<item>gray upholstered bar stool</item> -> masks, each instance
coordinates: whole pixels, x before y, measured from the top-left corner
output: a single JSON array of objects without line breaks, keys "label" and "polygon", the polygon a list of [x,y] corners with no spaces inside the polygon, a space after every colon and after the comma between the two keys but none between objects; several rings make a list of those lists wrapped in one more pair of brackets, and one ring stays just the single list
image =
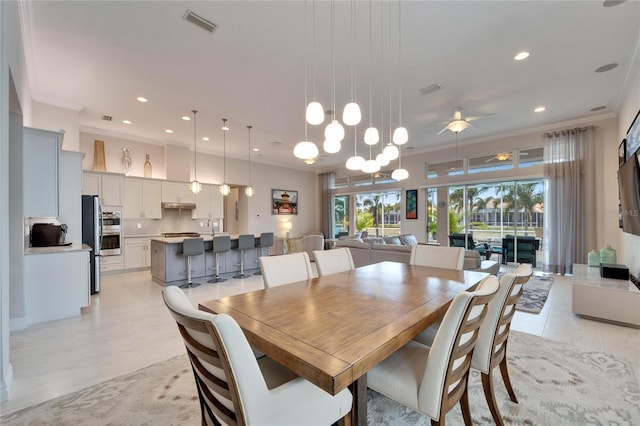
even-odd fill
[{"label": "gray upholstered bar stool", "polygon": [[231,247],[230,236],[228,235],[223,235],[219,236],[213,236],[213,252],[215,255],[215,266],[216,270],[215,277],[207,282],[211,283],[216,283],[226,281],[226,279],[220,277],[219,255],[221,253],[229,251]]},{"label": "gray upholstered bar stool", "polygon": [[[265,255],[264,250],[266,247],[267,251],[266,257],[268,254],[268,249],[274,245],[274,232],[267,232],[265,233],[261,233],[259,245],[257,245],[259,251],[258,258]],[[260,270],[253,275],[262,275],[262,271]]]},{"label": "gray upholstered bar stool", "polygon": [[191,288],[195,287],[200,286],[200,283],[193,283],[191,273],[191,265],[192,257],[195,256],[200,255],[204,253],[204,242],[203,238],[185,238],[183,241],[183,251],[182,255],[187,257],[187,283],[180,286],[182,288]]},{"label": "gray upholstered bar stool", "polygon": [[240,274],[235,275],[232,277],[238,279],[242,278],[246,278],[251,275],[244,274],[244,265],[245,267],[244,258],[244,251],[255,248],[255,236],[252,234],[244,234],[239,236],[238,241],[238,250],[240,250],[240,268],[241,266]]}]

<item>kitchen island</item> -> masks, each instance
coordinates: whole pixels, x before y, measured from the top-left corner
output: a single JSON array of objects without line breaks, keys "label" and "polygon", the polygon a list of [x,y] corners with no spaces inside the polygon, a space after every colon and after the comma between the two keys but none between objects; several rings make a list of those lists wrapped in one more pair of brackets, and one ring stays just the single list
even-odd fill
[{"label": "kitchen island", "polygon": [[[187,282],[187,257],[182,255],[184,237],[156,237],[151,239],[151,273],[153,281],[164,286],[171,285],[179,285]],[[191,268],[192,279],[198,282],[215,275],[215,255],[212,250],[213,246],[213,235],[201,235],[204,240],[205,254],[192,257]],[[240,250],[238,250],[238,235],[231,235],[231,251],[219,254],[220,274],[234,273],[240,271]],[[258,248],[244,250],[245,271],[258,269]],[[255,235],[257,245],[261,235]]]}]

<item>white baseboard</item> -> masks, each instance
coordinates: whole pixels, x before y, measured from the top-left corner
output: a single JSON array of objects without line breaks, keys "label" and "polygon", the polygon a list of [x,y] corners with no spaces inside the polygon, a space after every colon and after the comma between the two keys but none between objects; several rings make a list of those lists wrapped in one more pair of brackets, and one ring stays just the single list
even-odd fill
[{"label": "white baseboard", "polygon": [[4,380],[0,381],[0,401],[4,402],[8,400],[12,383],[13,377],[13,371],[12,366],[9,362],[7,374]]},{"label": "white baseboard", "polygon": [[10,321],[10,331],[22,330],[22,329],[26,328],[27,324],[26,317],[20,317],[18,318],[11,318]]}]

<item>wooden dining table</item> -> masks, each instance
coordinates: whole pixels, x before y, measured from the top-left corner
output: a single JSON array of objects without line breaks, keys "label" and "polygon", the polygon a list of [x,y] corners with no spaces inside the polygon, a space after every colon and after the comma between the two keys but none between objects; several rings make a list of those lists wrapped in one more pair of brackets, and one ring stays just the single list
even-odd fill
[{"label": "wooden dining table", "polygon": [[460,292],[473,289],[488,273],[461,271],[388,262],[382,262],[361,267],[350,271],[320,277],[309,280],[199,303],[199,309],[217,314],[226,313],[233,317],[243,330],[251,345],[329,393],[334,395],[349,386],[354,396],[354,404],[351,414],[351,424],[366,424],[366,372],[405,344],[420,332],[443,316],[453,298]]}]

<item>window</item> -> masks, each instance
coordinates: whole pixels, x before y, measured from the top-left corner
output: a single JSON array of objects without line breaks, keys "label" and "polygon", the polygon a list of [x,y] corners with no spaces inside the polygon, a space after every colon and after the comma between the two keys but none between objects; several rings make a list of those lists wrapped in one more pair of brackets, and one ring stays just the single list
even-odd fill
[{"label": "window", "polygon": [[438,163],[431,163],[427,164],[426,177],[429,178],[434,178],[444,176],[451,176],[460,175],[464,174],[464,161],[462,159],[458,160],[450,161]]},{"label": "window", "polygon": [[343,188],[344,188],[348,187],[348,183],[349,183],[348,177],[342,177],[340,178],[335,178],[334,183],[334,185],[332,189]]},{"label": "window", "polygon": [[541,165],[544,161],[544,150],[543,146],[538,148],[533,148],[519,151],[519,168],[528,167],[536,165]]},{"label": "window", "polygon": [[401,195],[399,191],[390,191],[386,192],[381,192],[361,193],[355,195],[356,219],[356,227],[358,231],[366,231],[369,237],[395,235],[400,234],[401,216],[402,218],[401,205]]},{"label": "window", "polygon": [[469,158],[468,174],[474,173],[513,169],[513,161],[511,156],[505,159],[499,159],[503,157],[495,156],[485,156],[473,158]]},{"label": "window", "polygon": [[338,237],[349,235],[349,195],[341,195],[339,196],[334,196],[333,199],[334,221],[334,238],[340,238]]}]

